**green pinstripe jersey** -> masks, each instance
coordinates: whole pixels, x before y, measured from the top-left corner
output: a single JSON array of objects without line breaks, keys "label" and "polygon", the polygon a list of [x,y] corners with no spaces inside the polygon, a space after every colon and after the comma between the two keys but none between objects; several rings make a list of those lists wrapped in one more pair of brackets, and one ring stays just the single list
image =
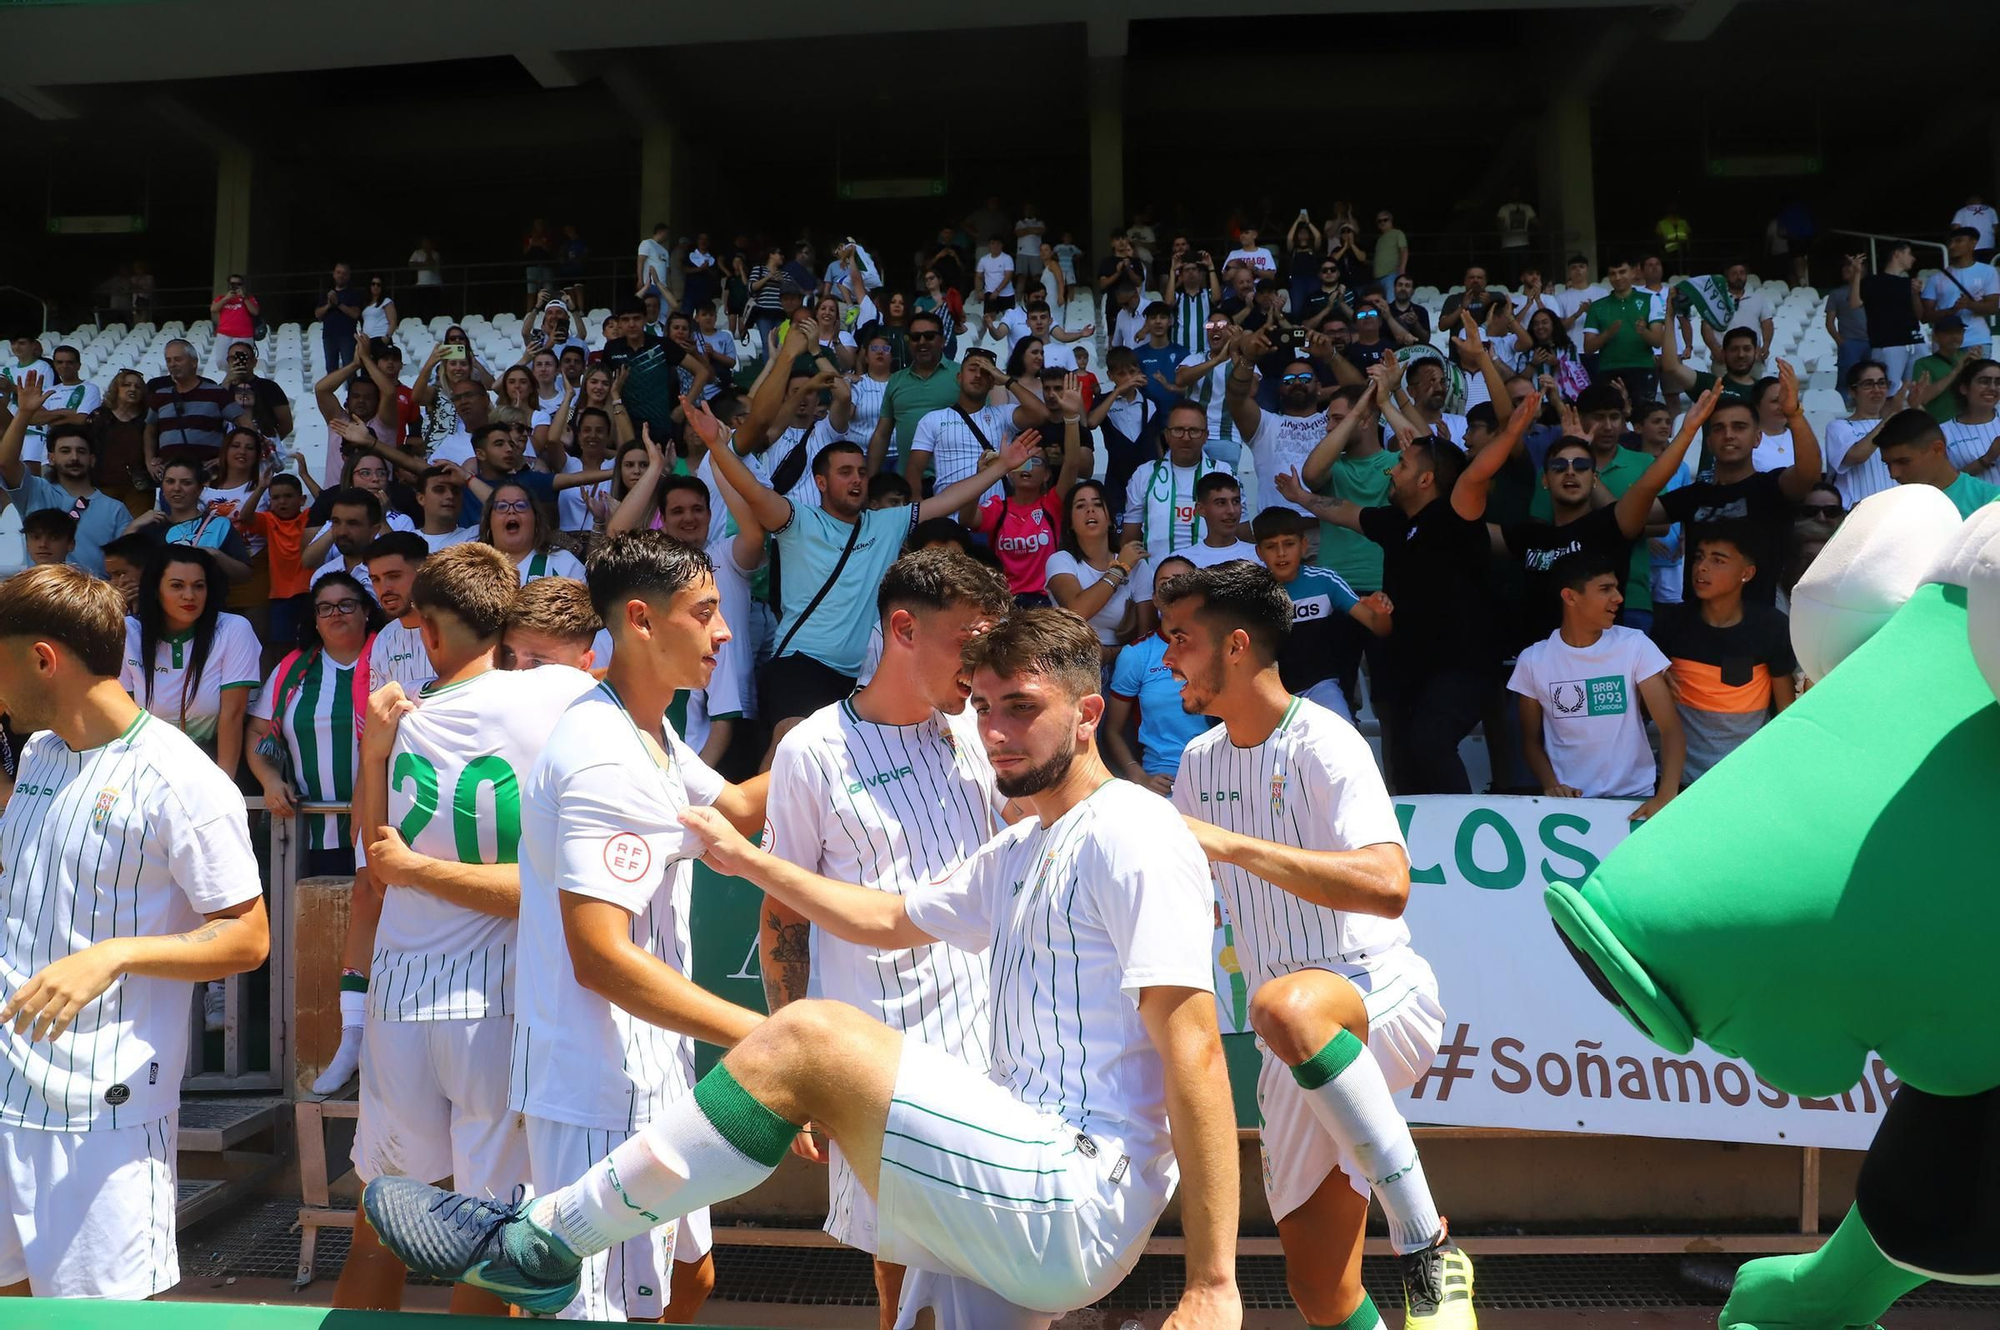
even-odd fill
[{"label": "green pinstripe jersey", "polygon": [[[1309,850],[1346,851],[1382,843],[1404,845],[1400,825],[1367,741],[1348,722],[1319,705],[1295,696],[1277,727],[1257,746],[1238,747],[1221,724],[1186,745],[1173,788],[1172,803],[1186,815],[1259,839]],[[1233,864],[1214,864],[1215,881],[1231,922],[1240,969],[1252,994],[1264,981],[1305,968],[1372,962],[1382,954],[1407,946],[1411,936],[1403,920],[1337,911],[1305,900]]]},{"label": "green pinstripe jersey", "polygon": [[[240,792],[189,737],[142,711],[124,733],[108,744],[78,753],[49,730],[34,734],[21,753],[13,795],[0,818],[0,1003],[54,962],[112,938],[174,935],[199,927],[201,917],[259,897],[261,884]],[[0,1028],[0,1126],[73,1132],[128,1127],[152,1122],[177,1109],[189,1030],[190,983],[125,974],[84,1007],[63,1035],[30,1044],[7,1024]]]},{"label": "green pinstripe jersey", "polygon": [[1140,991],[1161,985],[1212,992],[1213,893],[1206,859],[1185,823],[1166,800],[1132,783],[1113,779],[1047,826],[1032,818],[1001,831],[946,880],[905,893],[906,910],[917,927],[952,946],[987,953],[991,972],[992,1077],[1028,1106],[1057,1115],[1078,1132],[1122,1143],[1136,1161],[1170,1153],[1163,1067],[1137,1010]]},{"label": "green pinstripe jersey", "polygon": [[[521,787],[550,734],[571,703],[597,686],[589,675],[559,664],[518,671],[492,670],[454,684],[425,686],[417,695],[415,709],[400,720],[388,767],[387,819],[416,853],[445,862],[492,864],[517,863],[521,824]],[[517,920],[478,912],[407,885],[388,883],[376,935],[369,990],[371,1014],[384,1021],[433,1021],[510,1015]]]},{"label": "green pinstripe jersey", "polygon": [[[342,664],[316,649],[300,657],[288,673],[282,663],[259,692],[250,709],[251,716],[275,721],[280,740],[288,746],[299,793],[308,802],[351,802],[358,755],[356,728],[357,710],[365,712],[366,698],[356,696],[354,663]],[[353,849],[350,820],[347,815],[320,814],[301,817],[308,851]],[[282,699],[284,715],[275,714]]]},{"label": "green pinstripe jersey", "polygon": [[[818,874],[900,895],[948,876],[1001,827],[993,773],[968,715],[951,719],[936,712],[918,725],[900,726],[866,722],[847,699],[810,715],[784,738],[773,759],[767,806],[769,852]],[[812,995],[840,1000],[981,1068],[989,1066],[986,958],[941,944],[886,952],[845,941],[815,926],[810,933]]]}]

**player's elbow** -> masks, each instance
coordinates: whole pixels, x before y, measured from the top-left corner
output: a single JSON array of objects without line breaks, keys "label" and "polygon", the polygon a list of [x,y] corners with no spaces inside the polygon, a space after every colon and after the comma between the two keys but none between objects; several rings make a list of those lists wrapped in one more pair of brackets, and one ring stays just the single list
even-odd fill
[{"label": "player's elbow", "polygon": [[1383,918],[1400,918],[1407,908],[1411,886],[1409,859],[1400,846],[1383,844],[1369,847],[1368,852],[1374,860],[1376,876],[1376,895]]}]

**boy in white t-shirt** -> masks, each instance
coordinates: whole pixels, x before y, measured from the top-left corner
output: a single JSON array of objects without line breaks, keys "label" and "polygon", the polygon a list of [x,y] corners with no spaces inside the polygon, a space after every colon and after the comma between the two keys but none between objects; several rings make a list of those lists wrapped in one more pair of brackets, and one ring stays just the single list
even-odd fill
[{"label": "boy in white t-shirt", "polygon": [[[1652,816],[1679,792],[1685,755],[1685,740],[1667,678],[1668,660],[1644,633],[1613,624],[1622,605],[1623,572],[1601,554],[1577,553],[1558,560],[1552,572],[1560,590],[1564,613],[1558,632],[1521,652],[1508,688],[1518,694],[1526,762],[1548,797],[1643,798],[1630,816],[1636,822]],[[1640,701],[1659,729],[1661,741],[1657,770],[1639,706]]]}]

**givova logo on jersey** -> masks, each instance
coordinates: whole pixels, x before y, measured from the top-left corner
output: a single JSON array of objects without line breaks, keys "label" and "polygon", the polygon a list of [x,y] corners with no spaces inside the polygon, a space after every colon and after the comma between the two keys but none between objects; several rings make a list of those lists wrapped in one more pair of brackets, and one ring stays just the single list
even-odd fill
[{"label": "givova logo on jersey", "polygon": [[1581,680],[1557,681],[1550,688],[1552,710],[1559,719],[1622,715],[1627,712],[1627,681],[1624,675],[1596,676]]},{"label": "givova logo on jersey", "polygon": [[858,794],[871,787],[879,787],[898,782],[913,775],[913,767],[905,765],[890,770],[863,776],[858,780],[849,783],[846,792],[850,795]]}]

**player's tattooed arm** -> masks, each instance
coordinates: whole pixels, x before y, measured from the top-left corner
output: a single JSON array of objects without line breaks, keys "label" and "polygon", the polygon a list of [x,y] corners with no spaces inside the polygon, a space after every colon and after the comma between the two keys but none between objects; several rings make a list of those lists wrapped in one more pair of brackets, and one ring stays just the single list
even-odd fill
[{"label": "player's tattooed arm", "polygon": [[804,918],[780,904],[767,900],[761,939],[762,955],[761,971],[768,1010],[772,1012],[807,995],[810,973],[810,925]]}]

